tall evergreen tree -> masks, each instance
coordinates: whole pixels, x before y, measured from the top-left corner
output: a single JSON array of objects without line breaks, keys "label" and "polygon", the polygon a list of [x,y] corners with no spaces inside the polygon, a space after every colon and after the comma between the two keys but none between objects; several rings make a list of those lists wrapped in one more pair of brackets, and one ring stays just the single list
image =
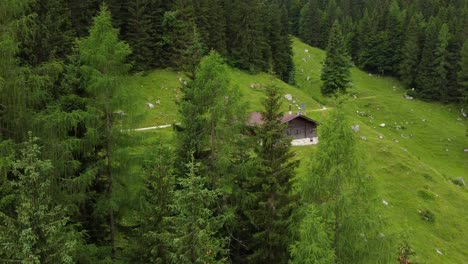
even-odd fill
[{"label": "tall evergreen tree", "polygon": [[262,119],[263,123],[255,129],[256,138],[259,143],[255,150],[258,157],[259,167],[257,174],[249,180],[251,183],[252,188],[251,192],[255,194],[255,204],[248,212],[248,216],[254,228],[253,236],[250,242],[252,254],[249,258],[250,263],[287,263],[289,258],[288,249],[290,240],[289,237],[289,222],[294,206],[294,197],[290,196],[291,186],[291,181],[294,175],[294,170],[298,165],[298,161],[294,159],[294,155],[291,151],[290,146],[290,138],[284,133],[285,125],[281,123],[283,115],[280,111],[281,103],[281,95],[276,87],[266,87],[266,98],[263,103],[264,110],[262,113]]},{"label": "tall evergreen tree", "polygon": [[168,223],[170,227],[169,232],[166,236],[169,246],[169,253],[170,263],[224,263],[226,260],[226,238],[219,238],[219,232],[224,222],[223,216],[216,216],[212,209],[220,194],[219,190],[214,190],[207,187],[210,184],[207,177],[200,176],[198,173],[197,163],[193,160],[187,165],[188,171],[187,176],[178,178],[178,182],[179,188],[174,191],[174,200],[171,206],[174,214],[165,219]]},{"label": "tall evergreen tree", "polygon": [[138,0],[129,2],[128,12],[129,14],[126,38],[133,51],[131,58],[134,60],[136,70],[142,70],[149,69],[155,59],[155,55],[152,48],[154,44],[151,37],[152,31],[152,22],[151,13],[149,13],[151,1],[147,0]]},{"label": "tall evergreen tree", "polygon": [[318,0],[309,0],[306,5],[302,8],[299,23],[299,37],[306,43],[315,47],[319,47],[320,44],[324,42],[322,40],[323,37],[321,33],[321,13],[319,9]]},{"label": "tall evergreen tree", "polygon": [[404,45],[402,49],[402,60],[400,64],[400,69],[399,74],[402,81],[409,87],[414,87],[414,79],[416,75],[417,71],[417,67],[419,63],[421,51],[420,43],[421,43],[421,26],[422,15],[415,15],[411,17],[408,27],[406,31],[406,39]]},{"label": "tall evergreen tree", "polygon": [[80,238],[79,234],[69,224],[69,220],[65,213],[66,211],[51,197],[54,181],[49,174],[53,168],[49,161],[40,160],[40,149],[37,144],[38,138],[33,138],[30,132],[29,139],[21,153],[20,159],[13,163],[13,172],[17,179],[13,182],[17,203],[15,216],[9,217],[0,211],[0,245],[0,257],[9,262],[34,263],[75,263],[74,259]]},{"label": "tall evergreen tree", "polygon": [[387,69],[389,74],[397,74],[398,72],[401,59],[401,52],[404,41],[403,40],[403,26],[406,14],[400,9],[399,5],[397,0],[393,0],[389,8],[387,21],[386,22],[386,28],[388,39],[389,52],[387,60],[386,59],[387,65],[383,68]]},{"label": "tall evergreen tree", "polygon": [[346,88],[349,86],[350,78],[350,70],[351,64],[350,59],[347,53],[346,46],[341,31],[339,23],[336,20],[332,28],[327,48],[327,53],[324,66],[322,72],[321,79],[323,82],[321,89],[322,94],[329,95],[339,92],[346,92]]},{"label": "tall evergreen tree", "polygon": [[435,100],[441,99],[446,85],[446,77],[445,66],[447,53],[446,52],[448,32],[447,24],[439,28],[437,19],[434,18],[430,20],[426,30],[424,45],[418,70],[415,80],[416,87],[419,95],[424,99]]},{"label": "tall evergreen tree", "polygon": [[[321,124],[319,132],[321,140],[318,151],[313,160],[311,174],[307,177],[301,178],[299,184],[300,193],[304,203],[315,205],[325,226],[333,247],[337,263],[377,263],[389,261],[389,256],[386,239],[380,235],[382,231],[381,219],[376,208],[378,201],[373,190],[371,178],[366,176],[354,136],[345,116],[341,103],[339,103],[336,110],[332,113],[327,122]],[[317,243],[324,239],[317,235],[313,240]],[[302,221],[310,221],[307,217]]]},{"label": "tall evergreen tree", "polygon": [[305,209],[306,211],[302,221],[299,225],[299,238],[291,247],[291,264],[324,264],[335,263],[335,255],[332,245],[332,241],[326,231],[325,225],[317,209],[312,205],[308,205]]},{"label": "tall evergreen tree", "polygon": [[99,14],[95,19],[90,30],[90,35],[85,39],[80,42],[80,56],[82,63],[82,72],[85,84],[86,90],[93,98],[93,106],[96,110],[99,119],[88,128],[93,132],[101,133],[102,141],[104,152],[103,168],[100,176],[98,182],[104,183],[101,203],[96,206],[105,212],[104,214],[109,216],[109,227],[110,243],[112,250],[112,257],[115,258],[115,221],[114,212],[116,209],[116,205],[113,199],[114,175],[116,163],[113,163],[115,159],[117,139],[121,129],[116,129],[116,122],[114,112],[121,107],[125,98],[125,94],[119,82],[127,72],[129,68],[125,63],[126,59],[131,52],[129,46],[118,39],[118,30],[112,27],[111,16],[107,6],[103,4]]},{"label": "tall evergreen tree", "polygon": [[462,48],[461,53],[460,70],[458,73],[458,81],[460,88],[460,93],[462,96],[461,101],[465,104],[463,105],[468,106],[468,39],[466,39]]},{"label": "tall evergreen tree", "polygon": [[203,42],[208,48],[216,51],[222,54],[226,54],[227,51],[226,46],[226,12],[222,1],[210,0],[203,0],[199,1],[195,1],[194,4],[195,14],[197,27],[203,40]]}]

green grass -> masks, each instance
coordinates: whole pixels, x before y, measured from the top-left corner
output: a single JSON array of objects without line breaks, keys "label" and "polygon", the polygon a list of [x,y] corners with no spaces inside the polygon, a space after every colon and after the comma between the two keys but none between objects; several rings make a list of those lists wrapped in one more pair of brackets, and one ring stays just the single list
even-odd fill
[{"label": "green grass", "polygon": [[[419,263],[468,263],[468,190],[452,184],[450,180],[462,176],[468,181],[468,155],[462,150],[468,146],[466,134],[467,121],[459,115],[457,106],[403,99],[406,88],[395,79],[370,75],[353,67],[352,72],[353,87],[349,90],[350,95],[345,107],[352,123],[361,125],[357,136],[360,146],[366,154],[368,171],[375,179],[379,196],[383,200],[387,201],[389,205],[377,204],[382,208],[388,223],[387,233],[395,235],[409,229],[412,244],[417,254],[415,260]],[[244,100],[249,103],[248,111],[261,111],[262,85],[274,84],[282,88],[284,94],[292,94],[298,104],[305,103],[307,115],[319,121],[323,119],[333,107],[333,101],[320,95],[320,70],[325,57],[324,51],[308,46],[294,38],[293,47],[296,70],[296,86],[291,86],[265,73],[252,75],[236,69],[228,68],[233,87],[237,87],[243,95]],[[153,126],[176,122],[178,118],[177,104],[181,75],[169,70],[156,70],[145,76],[136,76],[129,79],[127,85],[133,89],[138,97],[138,111],[143,112],[143,119],[139,127]],[[316,151],[316,147],[293,147],[301,164],[297,174],[302,178],[308,174],[310,160]],[[141,150],[149,149],[155,140],[172,140],[172,129],[158,131],[138,132],[148,137]],[[429,210],[436,216],[433,223],[422,220],[418,211]],[[154,102],[159,99],[162,103],[154,109],[147,109],[145,102]],[[283,110],[287,112],[289,103],[284,99]],[[329,110],[319,111],[321,104],[327,106]],[[262,84],[254,89],[250,88],[250,84]],[[444,255],[437,254],[436,249],[440,250]],[[385,123],[385,128],[380,127],[380,123]]]}]

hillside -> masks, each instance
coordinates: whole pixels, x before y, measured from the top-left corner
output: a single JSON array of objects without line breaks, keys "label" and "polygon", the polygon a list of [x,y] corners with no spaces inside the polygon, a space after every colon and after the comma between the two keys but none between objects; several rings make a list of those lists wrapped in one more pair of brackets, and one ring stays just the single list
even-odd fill
[{"label": "hillside", "polygon": [[[409,232],[411,243],[417,253],[416,260],[421,263],[467,263],[468,233],[468,216],[466,206],[468,199],[467,190],[453,184],[451,180],[461,176],[467,179],[468,157],[464,150],[468,145],[468,140],[465,133],[467,121],[459,114],[457,106],[423,102],[418,100],[409,100],[404,98],[405,90],[401,83],[392,78],[375,76],[353,68],[352,73],[353,85],[346,108],[353,123],[360,125],[360,130],[357,134],[363,149],[367,154],[368,170],[375,179],[382,202],[381,206],[389,223],[390,236],[397,236],[404,232]],[[331,101],[320,95],[320,72],[325,53],[321,50],[309,46],[295,39],[293,45],[296,70],[296,88],[263,73],[252,75],[236,69],[230,69],[231,82],[238,87],[249,105],[249,110],[260,110],[259,102],[262,97],[261,86],[256,85],[273,83],[283,88],[284,94],[292,94],[298,104],[305,103],[307,115],[318,120],[322,119],[332,107]],[[184,84],[178,78],[185,78],[181,74],[167,70],[156,70],[145,76],[135,76],[128,80],[128,84],[138,92],[139,111],[144,113],[140,127],[154,126],[175,123],[178,115],[176,102],[180,97],[179,87]],[[306,173],[311,155],[316,147],[299,147],[295,149],[301,162],[300,175]],[[171,129],[142,132],[151,142],[160,135],[170,140]],[[419,211],[430,210],[436,218],[433,223],[422,220]],[[155,105],[155,109],[149,109],[144,103],[154,103],[160,99],[160,105]],[[289,110],[285,99],[283,106],[284,111]],[[328,108],[322,109],[322,104]]]}]

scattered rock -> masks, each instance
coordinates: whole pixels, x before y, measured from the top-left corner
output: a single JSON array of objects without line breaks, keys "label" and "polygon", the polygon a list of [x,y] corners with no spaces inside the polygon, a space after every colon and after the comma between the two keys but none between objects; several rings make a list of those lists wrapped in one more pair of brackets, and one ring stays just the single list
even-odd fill
[{"label": "scattered rock", "polygon": [[354,125],[353,124],[352,129],[355,133],[358,133],[360,129],[360,126],[358,125]]},{"label": "scattered rock", "polygon": [[465,148],[464,151],[466,153],[468,153],[468,148]]},{"label": "scattered rock", "polygon": [[448,148],[445,149],[447,153],[449,150]]},{"label": "scattered rock", "polygon": [[426,122],[428,120],[424,118],[423,120],[422,118],[422,122]]},{"label": "scattered rock", "polygon": [[404,95],[405,99],[409,100],[413,100],[415,98],[411,96],[410,96],[406,94],[405,93],[405,97]]},{"label": "scattered rock", "polygon": [[440,250],[436,248],[436,252],[441,255],[443,255],[443,254]]},{"label": "scattered rock", "polygon": [[302,61],[305,62],[306,62],[306,58],[302,58]]},{"label": "scattered rock", "polygon": [[453,180],[452,179],[452,183],[461,187],[466,187],[466,182],[465,182],[463,177],[459,177],[457,178]]},{"label": "scattered rock", "polygon": [[387,201],[383,200],[382,199],[382,203],[386,206],[390,205],[389,204]]},{"label": "scattered rock", "polygon": [[310,51],[307,49],[305,49],[304,52],[307,53]]},{"label": "scattered rock", "polygon": [[154,105],[150,103],[146,103],[146,105],[149,109],[153,109],[155,106]]},{"label": "scattered rock", "polygon": [[372,77],[373,75],[370,73],[367,75]]},{"label": "scattered rock", "polygon": [[400,136],[405,139],[409,139],[411,137],[407,136],[403,135],[405,134],[401,134]]},{"label": "scattered rock", "polygon": [[291,94],[286,94],[285,96],[286,100],[291,101],[293,98]]},{"label": "scattered rock", "polygon": [[187,84],[187,81],[183,81],[183,85],[186,86],[187,86],[188,82]]},{"label": "scattered rock", "polygon": [[381,123],[379,126],[383,128],[387,125],[385,123]]},{"label": "scattered rock", "polygon": [[362,139],[360,140],[366,141],[368,139],[364,136],[359,137]]},{"label": "scattered rock", "polygon": [[392,140],[396,143],[399,143],[399,140],[395,139]]},{"label": "scattered rock", "polygon": [[[161,103],[160,100],[157,100],[156,103],[158,105],[162,104]],[[176,97],[178,97],[177,95]]]},{"label": "scattered rock", "polygon": [[310,80],[310,76],[307,76],[306,80],[309,81]]},{"label": "scattered rock", "polygon": [[379,139],[383,139],[384,137],[381,135],[378,136]]}]

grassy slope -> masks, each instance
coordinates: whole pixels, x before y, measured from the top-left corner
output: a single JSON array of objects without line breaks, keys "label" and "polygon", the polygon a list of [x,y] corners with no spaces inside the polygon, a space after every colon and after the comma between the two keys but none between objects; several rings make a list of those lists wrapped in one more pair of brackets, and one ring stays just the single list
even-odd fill
[{"label": "grassy slope", "polygon": [[[468,177],[468,156],[462,149],[468,146],[468,140],[465,134],[467,121],[461,119],[455,106],[407,100],[403,98],[405,90],[401,83],[392,78],[373,76],[354,68],[352,72],[353,86],[349,94],[356,94],[356,98],[351,97],[347,107],[351,121],[361,126],[360,137],[364,136],[368,140],[360,140],[370,159],[368,161],[369,172],[376,178],[381,198],[389,202],[389,206],[382,205],[394,232],[399,232],[407,225],[413,229],[411,233],[418,260],[424,263],[468,263],[468,206],[468,192],[454,185],[448,180],[461,176]],[[320,68],[325,55],[323,51],[306,45],[294,39],[294,48],[296,71],[296,79],[299,86],[319,101],[326,103],[327,99],[320,96]],[[423,222],[417,212],[424,209],[428,209],[435,213],[436,219],[434,223]],[[436,251],[437,247],[444,255],[439,255]],[[386,123],[385,128],[380,127],[380,123]],[[307,48],[310,53],[304,53]]]},{"label": "grassy slope", "polygon": [[[357,69],[352,69],[353,86],[350,92],[358,98],[351,98],[346,107],[353,123],[362,126],[358,136],[367,138],[359,141],[368,154],[368,171],[375,177],[380,197],[390,203],[386,206],[379,204],[386,214],[391,232],[398,233],[409,226],[411,230],[411,241],[417,253],[417,261],[424,263],[468,263],[468,230],[468,195],[467,191],[451,184],[449,180],[463,175],[467,180],[468,158],[462,149],[468,146],[468,142],[465,136],[466,121],[460,119],[455,106],[407,100],[403,98],[404,90],[401,83],[391,78],[372,76]],[[254,83],[269,84],[273,83],[283,88],[284,93],[291,93],[299,103],[305,103],[308,116],[321,121],[328,111],[317,111],[320,107],[320,103],[330,106],[331,102],[319,94],[321,63],[324,59],[324,52],[306,45],[294,39],[294,47],[297,88],[288,85],[266,74],[251,75],[235,69],[229,69],[230,77],[249,103],[249,110],[256,111],[260,110],[261,88],[251,89],[250,84]],[[180,74],[166,70],[157,70],[145,76],[130,77],[127,85],[133,86],[138,96],[138,111],[145,113],[141,127],[152,126],[175,122],[178,116],[176,101],[180,95],[178,91]],[[299,158],[303,161],[299,173],[306,176],[308,162],[316,149],[315,147],[300,147],[295,149]],[[422,221],[417,210],[428,209],[435,213],[436,219],[433,223]],[[150,146],[150,142],[160,137],[161,132],[149,131],[144,133],[148,138],[145,145]],[[161,105],[152,110],[145,107],[146,102],[154,102],[161,99]],[[170,137],[170,130],[162,134],[164,138]],[[288,104],[285,99],[283,110],[288,110]],[[386,123],[386,128],[379,127],[380,123]],[[436,248],[444,254],[437,254]]]}]

